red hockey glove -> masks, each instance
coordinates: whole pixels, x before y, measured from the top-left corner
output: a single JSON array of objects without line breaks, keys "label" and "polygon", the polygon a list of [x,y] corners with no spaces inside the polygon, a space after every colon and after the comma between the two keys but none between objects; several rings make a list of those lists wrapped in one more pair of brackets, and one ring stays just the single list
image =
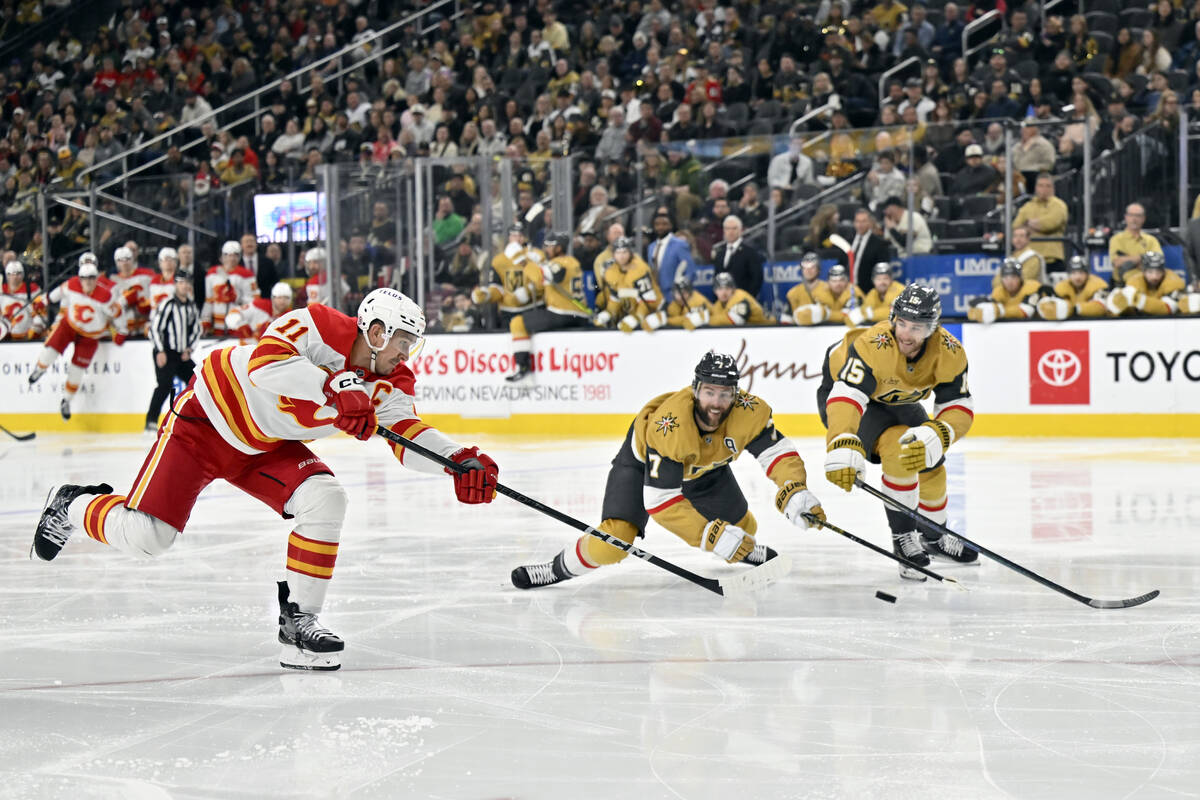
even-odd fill
[{"label": "red hockey glove", "polygon": [[124,344],[126,340],[126,336],[117,332],[112,335],[112,341],[116,346],[120,346]]},{"label": "red hockey glove", "polygon": [[456,495],[460,502],[468,504],[490,503],[495,496],[498,479],[498,466],[488,455],[479,452],[478,447],[462,448],[450,456],[451,460],[468,468],[467,472],[460,473],[447,468],[446,472],[453,476]]},{"label": "red hockey glove", "polygon": [[323,387],[328,403],[334,407],[338,415],[334,422],[335,427],[361,440],[367,440],[376,431],[377,421],[374,407],[361,379],[352,372],[345,370],[329,375]]}]

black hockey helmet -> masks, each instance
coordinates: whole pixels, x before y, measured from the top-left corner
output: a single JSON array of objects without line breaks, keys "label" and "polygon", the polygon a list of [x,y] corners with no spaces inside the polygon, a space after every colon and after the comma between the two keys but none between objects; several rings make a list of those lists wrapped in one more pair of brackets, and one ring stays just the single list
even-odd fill
[{"label": "black hockey helmet", "polygon": [[889,319],[894,328],[896,318],[916,323],[929,324],[931,333],[939,324],[941,313],[941,300],[936,290],[931,287],[917,284],[909,284],[897,297],[892,306]]},{"label": "black hockey helmet", "polygon": [[190,282],[192,279],[192,273],[185,268],[180,268],[175,271],[174,278],[175,281],[186,281]]},{"label": "black hockey helmet", "polygon": [[565,251],[567,248],[567,236],[561,233],[551,232],[544,235],[543,244],[546,247],[555,246]]},{"label": "black hockey helmet", "polygon": [[830,268],[827,279],[832,280],[836,278],[849,280],[849,271],[846,266],[839,264],[835,264]]},{"label": "black hockey helmet", "polygon": [[1008,257],[1003,260],[999,273],[1001,278],[1012,275],[1018,277],[1022,277],[1022,269],[1020,263],[1014,258]]},{"label": "black hockey helmet", "polygon": [[680,293],[682,297],[686,299],[690,297],[693,292],[694,288],[690,280],[684,276],[676,280],[673,286],[674,291]]},{"label": "black hockey helmet", "polygon": [[722,271],[716,274],[713,280],[713,289],[724,288],[736,289],[736,282],[730,273]]},{"label": "black hockey helmet", "polygon": [[1161,252],[1153,251],[1148,251],[1141,256],[1141,266],[1144,271],[1150,269],[1165,269],[1165,257]]},{"label": "black hockey helmet", "polygon": [[634,248],[632,238],[623,235],[615,240],[612,245],[612,250],[614,254],[619,250],[623,249],[631,252],[632,254]]},{"label": "black hockey helmet", "polygon": [[1078,255],[1073,255],[1068,262],[1068,272],[1079,271],[1090,272],[1090,270],[1086,259],[1082,256]]},{"label": "black hockey helmet", "polygon": [[804,253],[801,259],[801,265],[802,267],[815,265],[819,267],[820,261],[818,254],[812,251],[809,251]]},{"label": "black hockey helmet", "polygon": [[736,387],[739,379],[739,371],[733,356],[713,351],[705,353],[696,367],[694,373],[693,389],[698,390],[701,383],[723,386]]},{"label": "black hockey helmet", "polygon": [[507,231],[509,235],[520,235],[523,237],[527,237],[527,232],[526,227],[523,223],[518,221],[513,223],[509,226]]},{"label": "black hockey helmet", "polygon": [[872,268],[872,277],[880,275],[887,275],[892,278],[893,274],[893,270],[891,262],[882,261],[876,263]]}]

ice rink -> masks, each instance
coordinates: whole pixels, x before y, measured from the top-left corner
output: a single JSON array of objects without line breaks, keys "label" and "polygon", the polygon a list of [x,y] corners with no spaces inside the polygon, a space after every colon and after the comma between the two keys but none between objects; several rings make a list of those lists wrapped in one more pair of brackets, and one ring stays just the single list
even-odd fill
[{"label": "ice rink", "polygon": [[[834,534],[794,530],[773,508],[774,487],[749,457],[734,465],[767,543],[792,556],[796,567],[783,581],[741,600],[723,600],[635,559],[558,587],[521,593],[508,583],[514,565],[551,559],[576,533],[502,497],[488,507],[459,506],[449,481],[404,470],[381,441],[364,445],[342,437],[316,446],[351,494],[351,508],[323,621],[348,642],[340,673],[286,673],[277,664],[275,581],[281,577],[288,524],[223,482],[202,495],[182,541],[159,561],[136,562],[79,534],[52,565],[26,560],[33,526],[52,483],[109,481],[124,494],[152,440],[149,436],[43,436],[30,443],[0,442],[0,797],[9,798],[677,798],[1200,798],[1200,441],[966,439],[950,456],[952,528],[1087,596],[1122,599],[1160,588],[1161,597],[1137,609],[1102,611],[1082,606],[992,562],[952,571],[971,591],[900,581],[894,563]],[[597,523],[606,470],[618,441],[540,442],[486,437],[479,444],[501,464],[501,481],[578,517]],[[889,540],[879,501],[837,491],[821,477],[822,441],[797,442],[832,521],[882,546]],[[736,571],[652,525],[644,547],[714,577]],[[874,598],[877,588],[899,596],[895,606]]]}]

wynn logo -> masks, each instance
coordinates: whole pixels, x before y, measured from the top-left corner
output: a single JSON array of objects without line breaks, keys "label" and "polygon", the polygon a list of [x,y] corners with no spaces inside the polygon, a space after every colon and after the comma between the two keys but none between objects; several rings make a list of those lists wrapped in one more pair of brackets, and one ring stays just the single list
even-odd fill
[{"label": "wynn logo", "polygon": [[740,377],[746,380],[745,388],[747,392],[753,387],[755,376],[758,375],[765,379],[771,378],[797,380],[812,380],[821,378],[820,366],[818,365],[815,372],[810,375],[807,362],[783,364],[777,361],[769,361],[753,362],[747,351],[747,340],[742,339],[740,348],[735,357]]}]

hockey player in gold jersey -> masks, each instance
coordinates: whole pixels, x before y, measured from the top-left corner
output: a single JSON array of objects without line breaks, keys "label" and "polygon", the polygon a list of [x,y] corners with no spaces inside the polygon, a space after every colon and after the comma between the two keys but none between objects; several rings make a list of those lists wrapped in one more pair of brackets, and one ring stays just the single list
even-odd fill
[{"label": "hockey player in gold jersey", "polygon": [[1067,277],[1056,284],[1054,288],[1054,296],[1044,297],[1037,302],[1038,315],[1047,320],[1064,320],[1074,316],[1088,318],[1108,317],[1109,312],[1105,302],[1108,290],[1108,282],[1089,271],[1086,259],[1077,255],[1069,259]]},{"label": "hockey player in gold jersey", "polygon": [[517,371],[506,378],[511,382],[519,380],[532,372],[531,337],[534,333],[556,330],[591,327],[591,314],[586,304],[581,266],[577,260],[565,252],[569,236],[559,233],[549,233],[543,241],[547,262],[541,267],[538,284],[546,305],[512,316],[509,324]]},{"label": "hockey player in gold jersey", "polygon": [[824,310],[825,321],[837,323],[845,322],[845,313],[851,307],[862,304],[864,298],[860,289],[849,281],[849,271],[844,265],[836,264],[830,268],[826,287],[818,287],[814,292],[814,299]]},{"label": "hockey player in gold jersey", "polygon": [[650,332],[666,324],[667,316],[662,297],[652,271],[645,261],[634,253],[632,240],[623,236],[613,243],[613,254],[614,262],[606,271],[604,280],[607,298],[594,319],[596,327],[609,327],[614,321],[619,329],[628,333],[640,327]]},{"label": "hockey player in gold jersey", "polygon": [[497,303],[501,312],[516,314],[541,305],[541,266],[544,261],[544,253],[527,245],[525,227],[518,222],[509,228],[509,241],[504,250],[493,258],[488,284],[475,288],[472,293],[472,301],[478,305],[489,303]]},{"label": "hockey player in gold jersey", "polygon": [[1042,295],[1049,295],[1049,290],[1037,281],[1023,278],[1020,264],[1014,258],[1005,258],[1000,269],[1000,283],[987,298],[974,298],[973,305],[968,311],[968,320],[988,324],[1000,319],[1032,319],[1036,313],[1036,304]]},{"label": "hockey player in gold jersey", "polygon": [[791,313],[783,315],[780,321],[785,324],[808,325],[816,325],[824,321],[827,311],[816,299],[817,292],[827,291],[827,285],[820,277],[820,261],[816,252],[806,252],[801,260],[801,273],[802,281],[788,291],[786,297]]},{"label": "hockey player in gold jersey", "polygon": [[716,302],[712,305],[711,325],[715,327],[724,326],[765,325],[774,324],[774,320],[767,317],[758,301],[743,289],[738,288],[731,274],[726,271],[715,274],[713,285]]},{"label": "hockey player in gold jersey", "polygon": [[893,280],[893,270],[891,262],[877,262],[872,269],[873,288],[865,297],[860,305],[845,312],[845,321],[848,326],[855,327],[888,319],[893,302],[905,287],[903,283]]},{"label": "hockey player in gold jersey", "polygon": [[712,304],[705,296],[696,290],[688,279],[680,278],[673,287],[673,298],[667,309],[667,317],[668,325],[692,330],[709,324],[712,312]]},{"label": "hockey player in gold jersey", "polygon": [[[1179,298],[1186,288],[1185,280],[1174,271],[1166,268],[1163,253],[1150,250],[1141,256],[1141,271],[1126,273],[1126,286],[1111,292],[1108,298],[1108,309],[1115,316],[1129,315],[1166,316],[1180,312]],[[1185,313],[1195,313],[1191,308],[1192,302],[1189,296],[1185,301]]]},{"label": "hockey player in gold jersey", "polygon": [[[817,396],[818,412],[827,428],[826,478],[847,492],[864,473],[866,459],[883,465],[883,491],[907,507],[918,509],[938,524],[947,522],[947,484],[944,456],[949,447],[965,435],[973,422],[973,407],[967,380],[967,358],[961,342],[939,325],[942,304],[934,289],[913,284],[905,288],[893,304],[890,319],[849,332],[827,351]],[[918,534],[915,524],[906,515],[887,509],[895,553],[920,566],[929,565],[929,553],[963,563],[975,562],[978,554],[952,535]],[[901,564],[900,577],[925,581],[921,573]],[[933,393],[933,420],[919,403]]]},{"label": "hockey player in gold jersey", "polygon": [[[650,517],[690,545],[711,552],[730,563],[762,564],[777,553],[755,541],[756,521],[729,465],[743,452],[749,452],[778,487],[776,506],[796,527],[809,528],[803,514],[826,518],[818,500],[806,487],[806,472],[794,445],[774,427],[771,409],[763,400],[737,388],[739,373],[733,356],[709,352],[698,363],[691,386],[653,398],[636,416],[610,468],[605,492],[600,530],[630,543],[643,534]],[[549,562],[517,567],[512,574],[513,585],[525,589],[553,584],[622,560],[626,552],[586,534]]]}]

